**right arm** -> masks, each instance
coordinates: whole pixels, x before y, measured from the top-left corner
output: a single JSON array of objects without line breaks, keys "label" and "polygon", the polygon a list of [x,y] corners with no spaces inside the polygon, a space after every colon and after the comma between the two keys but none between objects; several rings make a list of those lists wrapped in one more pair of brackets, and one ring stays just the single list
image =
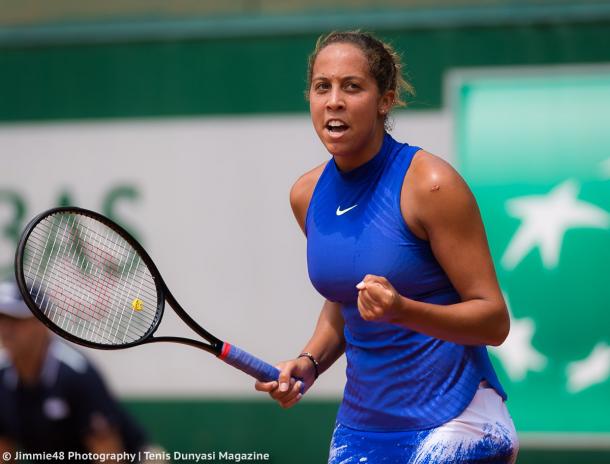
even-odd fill
[{"label": "right arm", "polygon": [[[319,364],[319,374],[323,373],[344,353],[345,343],[343,332],[344,321],[338,303],[325,300],[313,334],[301,352],[310,352]],[[306,357],[302,357],[280,363],[278,366],[281,372],[277,382],[256,382],[255,388],[260,391],[268,392],[282,407],[287,408],[292,406],[298,402],[302,396],[300,392],[301,388],[300,382],[290,383],[291,376],[302,378],[305,385],[305,389],[309,389],[315,381],[315,371],[312,361]],[[292,188],[290,194],[290,201],[293,212],[298,223],[304,233],[307,212],[315,186],[325,166],[325,162],[299,178]]]},{"label": "right arm", "polygon": [[[311,338],[301,352],[310,352],[318,362],[320,375],[328,369],[345,351],[345,341],[343,332],[344,322],[341,312],[340,304],[325,299],[315,330]],[[311,361],[306,358],[305,359],[312,365]]]}]

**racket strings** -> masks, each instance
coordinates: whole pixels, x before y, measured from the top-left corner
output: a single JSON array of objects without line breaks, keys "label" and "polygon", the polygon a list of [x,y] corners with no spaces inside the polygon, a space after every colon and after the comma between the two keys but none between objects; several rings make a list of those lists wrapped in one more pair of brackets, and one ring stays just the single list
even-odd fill
[{"label": "racket strings", "polygon": [[[84,280],[80,277],[76,283],[81,285],[85,282],[84,288],[88,286],[89,294],[92,290],[96,296],[95,299],[85,293],[89,297],[87,302],[89,307],[93,309],[99,316],[104,316],[105,308],[111,301],[106,293],[108,289],[116,285],[105,271],[105,270],[95,266],[90,266],[91,263],[88,263],[87,267],[92,267],[93,271],[89,269],[85,269],[85,271],[89,271],[93,276],[98,278],[94,282],[95,287],[92,288],[91,285],[87,285],[87,283],[92,280],[89,278]],[[66,293],[75,293],[73,292],[67,292],[60,289],[58,293],[59,299],[64,301],[63,307],[70,313],[74,313],[74,309],[80,310],[87,307],[87,305],[81,306],[76,299]],[[86,337],[83,331],[86,327],[81,323],[74,328],[74,331],[77,336]],[[70,255],[72,258],[71,266],[66,268],[74,274],[75,267],[74,264],[82,264],[74,261],[75,256],[74,252]],[[46,315],[51,318],[54,323],[58,324],[57,314],[50,313]],[[108,254],[99,252],[98,255],[105,257],[103,261],[108,261]],[[90,318],[84,318],[79,316],[78,311],[76,314],[81,320],[90,321]],[[108,318],[103,328],[108,331]],[[110,325],[110,331],[115,326],[113,321]],[[97,326],[93,326],[89,329],[99,329],[99,324]],[[69,278],[64,280],[64,284],[69,283],[70,279]],[[65,253],[65,246],[63,250],[60,247],[60,253]],[[107,340],[113,340],[108,337],[103,337]],[[74,285],[67,285],[73,289],[74,289]],[[65,230],[62,238],[66,237]],[[122,325],[119,320],[119,327]],[[100,317],[95,318],[100,321]],[[81,329],[80,333],[77,329]],[[113,336],[116,337],[116,332]],[[82,312],[87,313],[87,311]]]},{"label": "racket strings", "polygon": [[148,268],[134,248],[114,230],[95,219],[75,213],[58,213],[41,220],[32,231],[25,246],[25,257],[24,274],[31,296],[43,314],[58,327],[75,336],[88,341],[110,345],[128,343],[139,340],[147,333],[156,321],[157,311],[157,286]]},{"label": "racket strings", "polygon": [[[96,292],[103,286],[107,288],[109,285],[108,281],[88,279],[83,278],[82,274],[78,272],[77,268],[81,268],[85,273],[89,273],[93,275],[96,275],[89,263],[83,270],[80,259],[75,262],[73,253],[71,262],[75,266],[66,267],[67,270],[72,272],[76,278],[75,280],[83,287]],[[127,271],[128,277],[132,277],[130,273],[133,266],[133,261],[137,256],[134,252],[131,255],[131,263],[130,267]],[[33,231],[29,240],[40,243],[40,241],[35,240],[38,231]],[[156,298],[156,294],[151,292],[143,291],[142,293],[151,298]],[[117,278],[111,274],[107,276],[110,280],[110,281],[118,282]],[[66,254],[70,254],[71,250],[67,250]],[[136,267],[135,273],[139,269],[142,267]],[[96,276],[101,278],[104,274]],[[101,268],[97,268],[98,272]]]},{"label": "racket strings", "polygon": [[[34,230],[30,236],[29,241],[36,245],[44,247],[40,238],[41,233],[37,230]],[[72,261],[72,264],[74,264],[74,269],[76,272],[76,268],[80,268],[86,273],[91,271],[89,263],[83,270],[82,265],[85,257],[83,257],[76,260],[76,262]],[[144,289],[142,292],[151,298],[156,298],[156,293],[151,292]],[[99,282],[91,282],[84,280],[83,285],[91,287],[93,285],[99,285]],[[138,256],[133,252],[132,258]],[[128,275],[131,271],[131,267],[127,271]],[[69,254],[72,250],[69,250],[65,253]],[[137,268],[133,271],[136,272]],[[75,258],[72,256],[72,260]]]},{"label": "racket strings", "polygon": [[[103,271],[96,276],[102,278],[95,281],[95,288],[93,288],[89,285],[88,291],[93,290],[98,296],[93,302],[89,299],[89,305],[96,309],[99,315],[104,316],[100,313],[106,312],[104,306],[109,304],[110,301],[105,293],[107,289],[114,285],[113,280],[108,278],[109,276]],[[75,313],[70,309],[82,309],[75,298],[68,294],[74,292],[67,292],[60,289],[56,295],[53,295],[58,299],[63,300],[64,308],[71,313]],[[56,318],[57,314],[50,313],[52,314],[47,314],[55,324],[59,322]],[[92,279],[83,280],[81,277],[79,284],[85,283],[84,287],[87,287],[87,283]],[[66,268],[74,273],[75,266],[71,266]],[[77,311],[76,316],[80,318],[80,319],[89,320],[89,318],[81,318]],[[74,263],[74,254],[72,254],[72,264],[79,264],[78,262]],[[69,283],[70,279],[66,279],[63,283]],[[83,333],[79,334],[77,330],[75,334],[83,336]],[[95,317],[98,321],[102,318],[99,317]],[[98,254],[102,257],[102,252]],[[74,288],[74,286],[67,286]],[[85,309],[88,306],[84,306]],[[81,329],[83,328],[81,323]]]},{"label": "racket strings", "polygon": [[[96,280],[89,278],[83,278],[75,266],[66,266],[64,277],[63,286],[55,291],[53,288],[47,292],[52,295],[54,300],[60,300],[64,305],[64,309],[75,317],[87,322],[90,317],[99,321],[105,316],[109,316],[109,312],[102,304],[95,304],[100,302],[108,304],[111,303],[103,292],[108,291],[119,282],[115,277],[109,275],[110,284],[104,283],[104,279]],[[36,303],[40,305],[43,300],[40,295],[33,294]],[[133,324],[141,327],[144,331],[148,328],[150,324],[142,325],[140,321]],[[90,305],[82,305],[83,294]],[[91,298],[91,294],[100,296],[97,302]],[[51,320],[56,323],[52,313],[48,315]],[[92,311],[92,308],[99,309],[97,313]]]}]

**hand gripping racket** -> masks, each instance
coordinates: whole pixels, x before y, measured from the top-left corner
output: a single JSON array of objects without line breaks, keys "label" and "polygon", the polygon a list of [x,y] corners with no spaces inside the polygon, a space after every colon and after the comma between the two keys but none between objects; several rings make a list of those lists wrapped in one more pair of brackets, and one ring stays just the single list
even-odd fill
[{"label": "hand gripping racket", "polygon": [[[36,317],[53,331],[68,340],[87,347],[102,349],[120,349],[155,342],[175,342],[197,347],[215,355],[227,363],[261,381],[278,380],[278,369],[231,344],[221,341],[197,324],[178,303],[167,287],[153,261],[139,243],[124,229],[109,219],[95,212],[75,207],[60,207],[41,213],[26,226],[16,251],[15,264],[17,283],[27,305]],[[166,336],[153,337],[161,321],[166,301],[189,327],[209,343],[180,337]]]}]

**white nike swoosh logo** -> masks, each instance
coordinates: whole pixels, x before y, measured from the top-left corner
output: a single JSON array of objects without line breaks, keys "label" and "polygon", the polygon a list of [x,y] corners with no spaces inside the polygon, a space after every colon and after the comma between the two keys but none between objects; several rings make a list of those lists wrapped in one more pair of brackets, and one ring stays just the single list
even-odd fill
[{"label": "white nike swoosh logo", "polygon": [[357,204],[343,210],[340,209],[340,206],[337,207],[336,214],[338,216],[340,216],[346,213],[351,210],[357,206]]}]

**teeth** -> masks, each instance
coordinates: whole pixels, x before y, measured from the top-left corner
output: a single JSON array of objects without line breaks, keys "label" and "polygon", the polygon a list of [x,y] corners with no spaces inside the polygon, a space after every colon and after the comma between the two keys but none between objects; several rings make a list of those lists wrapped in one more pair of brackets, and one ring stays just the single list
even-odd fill
[{"label": "teeth", "polygon": [[340,127],[345,125],[343,123],[339,121],[336,121],[332,120],[334,121],[329,121],[328,126],[333,127]]}]

